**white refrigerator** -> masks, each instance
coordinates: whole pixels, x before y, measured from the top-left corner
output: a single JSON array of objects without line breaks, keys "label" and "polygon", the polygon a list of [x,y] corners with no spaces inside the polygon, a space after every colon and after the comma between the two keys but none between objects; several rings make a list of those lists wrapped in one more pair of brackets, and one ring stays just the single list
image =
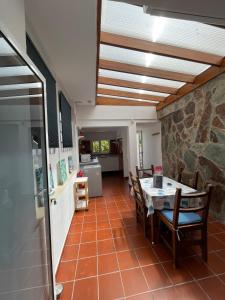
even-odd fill
[{"label": "white refrigerator", "polygon": [[102,196],[102,178],[101,165],[99,164],[89,164],[91,165],[86,165],[82,166],[82,168],[86,177],[88,177],[88,183],[89,197],[95,197]]}]

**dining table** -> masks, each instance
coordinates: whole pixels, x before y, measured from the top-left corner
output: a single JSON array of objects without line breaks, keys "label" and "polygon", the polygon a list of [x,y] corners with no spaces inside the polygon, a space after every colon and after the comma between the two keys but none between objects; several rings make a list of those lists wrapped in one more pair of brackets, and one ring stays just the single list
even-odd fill
[{"label": "dining table", "polygon": [[[147,216],[149,216],[151,220],[151,237],[152,243],[155,243],[155,217],[154,210],[173,209],[174,208],[176,189],[178,188],[182,188],[182,194],[196,193],[196,190],[188,186],[178,182],[176,180],[163,176],[162,184],[162,188],[155,188],[153,185],[153,177],[144,178],[140,179],[141,186],[143,191],[143,193],[145,200],[145,204],[147,208]],[[195,206],[199,205],[198,200],[193,198],[190,202],[184,199],[181,202],[182,207],[186,207]]]}]

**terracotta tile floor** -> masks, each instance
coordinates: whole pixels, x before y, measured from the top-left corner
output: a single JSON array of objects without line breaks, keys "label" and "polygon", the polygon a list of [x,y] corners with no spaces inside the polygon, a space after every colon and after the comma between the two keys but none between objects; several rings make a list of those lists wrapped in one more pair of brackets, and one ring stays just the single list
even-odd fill
[{"label": "terracotta tile floor", "polygon": [[123,299],[143,300],[156,299],[167,300],[176,298],[180,300],[205,299],[221,300],[225,298],[225,226],[209,217],[209,259],[207,265],[201,260],[198,249],[185,253],[181,265],[177,270],[173,269],[169,252],[162,244],[152,246],[149,241],[144,238],[142,230],[136,223],[135,218],[134,203],[129,196],[127,184],[121,177],[104,177],[103,182],[104,197],[90,199],[89,211],[76,213],[72,221],[57,274],[57,281],[64,283],[64,291],[59,300],[100,300]]}]

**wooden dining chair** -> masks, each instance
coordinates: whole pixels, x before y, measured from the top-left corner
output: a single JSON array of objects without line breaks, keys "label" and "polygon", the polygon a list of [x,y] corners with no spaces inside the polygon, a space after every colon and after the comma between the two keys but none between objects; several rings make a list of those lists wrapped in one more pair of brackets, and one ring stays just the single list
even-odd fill
[{"label": "wooden dining chair", "polygon": [[143,169],[145,168],[138,168],[138,166],[136,166],[136,175],[139,179],[142,178],[153,177],[154,173],[154,165],[150,165],[152,166],[149,168]]},{"label": "wooden dining chair", "polygon": [[[159,219],[158,234],[158,238],[160,237],[172,253],[173,257],[173,264],[175,268],[177,267],[178,257],[178,253],[180,248],[192,245],[200,245],[202,252],[202,257],[204,261],[207,261],[208,256],[207,243],[207,224],[208,214],[212,191],[212,185],[208,185],[206,191],[202,192],[198,192],[189,194],[182,194],[182,189],[177,189],[175,197],[174,210],[165,210],[157,211],[158,221]],[[199,207],[191,208],[180,208],[181,198],[189,199],[189,198],[201,200],[201,204]],[[171,233],[172,239],[172,245],[168,240],[160,229],[161,222],[164,223]],[[201,232],[200,238],[196,238],[192,231],[196,230],[200,230]],[[184,234],[188,232],[193,234],[190,235]]]},{"label": "wooden dining chair", "polygon": [[131,181],[132,183],[134,197],[136,205],[136,219],[139,224],[140,222],[143,228],[145,237],[147,236],[147,208],[145,204],[145,200],[140,182],[139,178],[134,176],[133,176],[132,172],[129,172]]},{"label": "wooden dining chair", "polygon": [[178,174],[177,182],[178,180],[178,182],[186,185],[192,188],[197,190],[198,184],[199,172],[197,171],[194,172],[193,176],[189,176],[190,178],[189,182],[184,178],[186,174],[185,175],[184,168],[180,168]]}]

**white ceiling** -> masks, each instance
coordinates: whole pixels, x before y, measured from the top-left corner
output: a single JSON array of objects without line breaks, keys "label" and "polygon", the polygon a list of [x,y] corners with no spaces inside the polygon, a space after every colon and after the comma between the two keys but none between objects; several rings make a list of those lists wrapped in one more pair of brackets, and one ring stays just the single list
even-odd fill
[{"label": "white ceiling", "polygon": [[40,41],[40,46],[36,45],[41,54],[43,49],[45,54],[45,58],[49,67],[53,72],[63,87],[66,94],[72,101],[78,102],[80,101],[85,104],[95,103],[96,87],[96,66],[97,44],[97,0],[25,0],[26,13],[27,23],[35,37],[36,41]]}]

